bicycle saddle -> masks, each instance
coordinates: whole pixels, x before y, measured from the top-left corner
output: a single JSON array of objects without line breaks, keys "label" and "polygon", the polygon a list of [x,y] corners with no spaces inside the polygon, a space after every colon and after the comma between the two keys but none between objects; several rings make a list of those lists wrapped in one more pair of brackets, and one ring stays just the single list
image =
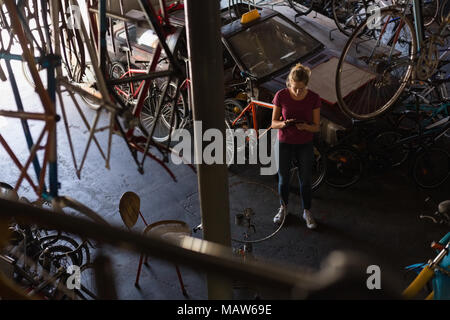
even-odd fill
[{"label": "bicycle saddle", "polygon": [[438,207],[438,211],[441,213],[450,213],[450,200],[445,200],[447,201],[444,201],[440,203],[439,203]]}]

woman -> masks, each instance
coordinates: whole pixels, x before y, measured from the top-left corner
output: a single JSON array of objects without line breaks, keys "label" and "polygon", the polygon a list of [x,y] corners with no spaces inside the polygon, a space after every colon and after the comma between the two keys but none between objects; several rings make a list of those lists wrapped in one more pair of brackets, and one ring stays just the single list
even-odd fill
[{"label": "woman", "polygon": [[295,158],[300,165],[299,168],[300,173],[299,178],[301,195],[303,206],[303,217],[306,222],[308,228],[312,229],[317,226],[310,211],[312,198],[311,191],[312,169],[314,159],[313,148],[313,134],[320,131],[320,111],[321,101],[319,96],[307,88],[309,80],[311,74],[311,70],[301,64],[297,64],[291,70],[286,81],[287,88],[281,90],[276,93],[273,100],[274,107],[272,117],[272,129],[280,129],[278,133],[279,147],[279,154],[278,171],[279,179],[278,190],[282,200],[281,206],[274,218],[274,223],[278,224],[282,222],[287,211],[288,200],[289,196],[289,185],[291,160]]}]

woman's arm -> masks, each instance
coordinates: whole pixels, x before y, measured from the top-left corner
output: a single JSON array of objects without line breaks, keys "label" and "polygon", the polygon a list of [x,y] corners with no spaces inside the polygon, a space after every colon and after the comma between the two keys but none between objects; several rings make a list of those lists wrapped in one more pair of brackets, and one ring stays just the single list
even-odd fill
[{"label": "woman's arm", "polygon": [[281,107],[275,105],[273,109],[272,118],[272,123],[271,128],[274,129],[282,129],[284,128],[292,122],[294,121],[294,119],[282,120],[281,109]]},{"label": "woman's arm", "polygon": [[307,124],[303,123],[299,124],[296,124],[297,129],[299,130],[303,130],[315,133],[320,131],[320,108],[316,108],[314,109],[313,110],[313,124]]}]

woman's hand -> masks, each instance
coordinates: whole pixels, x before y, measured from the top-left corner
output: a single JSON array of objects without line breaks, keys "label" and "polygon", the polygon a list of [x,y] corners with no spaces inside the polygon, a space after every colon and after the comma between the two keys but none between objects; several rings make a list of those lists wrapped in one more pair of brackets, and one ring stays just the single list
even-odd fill
[{"label": "woman's hand", "polygon": [[309,131],[310,129],[310,125],[309,125],[305,123],[299,123],[295,124],[295,125],[298,130],[305,131]]},{"label": "woman's hand", "polygon": [[290,125],[295,123],[295,119],[289,119],[284,121],[284,125],[283,128],[285,128],[289,126],[290,126]]}]

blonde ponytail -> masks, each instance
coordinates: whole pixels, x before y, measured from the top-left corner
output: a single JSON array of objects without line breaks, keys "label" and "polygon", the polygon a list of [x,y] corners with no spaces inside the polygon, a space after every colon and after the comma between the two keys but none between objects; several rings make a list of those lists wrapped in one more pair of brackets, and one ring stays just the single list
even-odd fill
[{"label": "blonde ponytail", "polygon": [[289,87],[289,85],[290,81],[297,82],[302,82],[306,85],[308,84],[311,73],[311,72],[310,68],[305,66],[300,63],[299,63],[292,67],[288,76],[286,80],[286,86]]}]

